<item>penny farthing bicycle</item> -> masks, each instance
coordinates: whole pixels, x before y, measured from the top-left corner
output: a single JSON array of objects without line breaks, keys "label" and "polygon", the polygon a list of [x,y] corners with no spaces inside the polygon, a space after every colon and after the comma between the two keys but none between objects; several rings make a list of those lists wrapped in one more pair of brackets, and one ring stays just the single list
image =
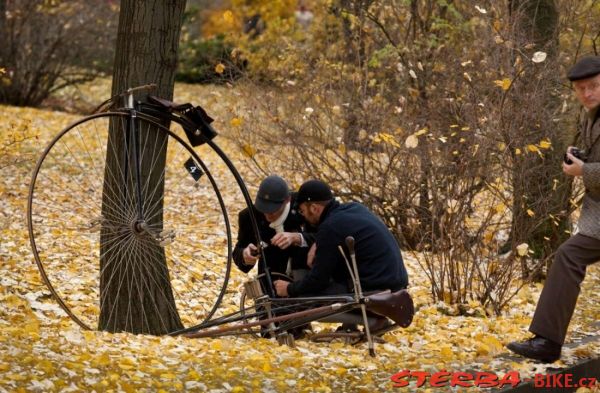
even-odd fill
[{"label": "penny farthing bicycle", "polygon": [[[170,332],[208,320],[216,311],[227,288],[232,261],[232,240],[230,223],[221,188],[211,170],[220,158],[230,170],[248,204],[251,200],[238,173],[223,152],[210,140],[217,134],[210,125],[212,119],[200,108],[187,104],[178,106],[156,98],[149,104],[134,103],[134,92],[155,88],[150,85],[130,89],[106,102],[102,107],[110,109],[124,101],[126,106],[88,116],[66,127],[50,142],[37,163],[32,178],[28,200],[28,227],[34,256],[45,283],[66,313],[85,329],[128,330],[128,324],[146,318],[142,325],[158,324],[161,331]],[[205,162],[201,156],[209,154],[213,162]]]}]

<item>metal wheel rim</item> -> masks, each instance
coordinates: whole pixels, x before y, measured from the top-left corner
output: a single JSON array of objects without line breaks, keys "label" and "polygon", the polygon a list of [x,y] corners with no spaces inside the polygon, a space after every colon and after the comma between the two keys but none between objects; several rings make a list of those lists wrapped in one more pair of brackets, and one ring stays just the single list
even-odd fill
[{"label": "metal wheel rim", "polygon": [[[76,127],[86,122],[99,118],[104,117],[108,118],[112,116],[125,117],[130,116],[126,113],[120,112],[108,112],[89,116],[72,123],[55,136],[46,147],[37,162],[33,171],[28,195],[27,208],[27,223],[31,246],[36,264],[44,282],[54,298],[70,318],[80,326],[85,329],[94,330],[91,326],[83,321],[77,316],[65,302],[51,281],[47,273],[38,251],[32,215],[36,188],[36,182],[40,173],[40,170],[51,150],[63,136]],[[232,255],[232,243],[231,230],[227,212],[223,199],[216,182],[203,162],[198,156],[196,152],[180,137],[165,127],[157,123],[150,117],[139,114],[138,116],[145,121],[155,125],[185,148],[196,161],[200,164],[207,175],[219,201],[220,206],[225,223],[227,238],[227,250],[226,273],[218,296],[212,308],[204,319],[205,322],[212,317],[218,308],[226,291],[231,269]]]}]

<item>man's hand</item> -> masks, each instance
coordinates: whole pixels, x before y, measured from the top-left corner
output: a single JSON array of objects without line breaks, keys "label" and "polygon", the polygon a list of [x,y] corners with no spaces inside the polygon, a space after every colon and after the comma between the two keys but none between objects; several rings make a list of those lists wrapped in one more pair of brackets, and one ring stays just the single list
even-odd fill
[{"label": "man's hand", "polygon": [[285,249],[293,245],[300,246],[302,241],[300,233],[294,232],[283,232],[275,235],[271,240],[271,245],[278,247],[282,249]]},{"label": "man's hand", "polygon": [[572,162],[572,164],[568,164],[563,161],[562,167],[564,173],[570,176],[583,176],[583,168],[584,162],[571,154],[570,151],[570,147],[567,152],[567,156]]},{"label": "man's hand", "polygon": [[251,254],[256,253],[257,253],[258,249],[257,248],[254,244],[250,243],[243,251],[243,258],[246,265],[255,265],[258,260],[260,256],[260,254],[254,255]]},{"label": "man's hand", "polygon": [[310,248],[307,255],[307,264],[309,268],[312,268],[314,263],[314,260],[316,252],[316,247],[317,249],[316,243],[313,243],[313,244]]},{"label": "man's hand", "polygon": [[274,280],[274,285],[277,295],[281,297],[288,297],[289,295],[287,290],[289,283],[289,282],[282,280],[276,280],[275,282]]}]

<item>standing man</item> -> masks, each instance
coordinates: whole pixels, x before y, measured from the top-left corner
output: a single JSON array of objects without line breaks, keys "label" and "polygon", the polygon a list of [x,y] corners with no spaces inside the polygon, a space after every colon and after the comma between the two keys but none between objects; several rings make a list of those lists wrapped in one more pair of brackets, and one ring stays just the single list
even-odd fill
[{"label": "standing man", "polygon": [[581,125],[581,142],[585,150],[580,155],[574,147],[568,148],[563,165],[565,175],[582,178],[585,190],[578,226],[579,232],[561,245],[558,249],[540,297],[529,330],[536,336],[526,341],[508,343],[507,348],[516,353],[529,358],[545,362],[554,362],[560,358],[561,350],[580,290],[580,285],[584,279],[587,266],[595,263],[600,260],[600,123],[598,111],[600,104],[600,56],[585,57],[575,64],[567,74],[568,79],[572,82],[575,94],[580,103],[585,107],[586,113]]},{"label": "standing man", "polygon": [[[265,242],[264,251],[266,261],[270,271],[289,275],[296,279],[305,274],[308,268],[306,262],[309,246],[314,242],[314,235],[305,230],[305,222],[303,218],[293,207],[295,200],[295,195],[291,193],[285,180],[279,176],[270,175],[261,182],[255,200],[253,211],[256,218],[261,240]],[[257,240],[253,230],[249,209],[245,208],[239,214],[238,240],[233,251],[233,258],[235,263],[240,270],[246,273],[250,271],[259,259],[261,255],[256,244]],[[263,273],[261,265],[258,273]]]},{"label": "standing man", "polygon": [[362,291],[385,290],[397,291],[408,287],[408,277],[397,242],[383,222],[364,206],[358,203],[349,203],[341,204],[335,200],[328,185],[318,180],[309,180],[300,187],[297,197],[298,209],[308,223],[318,227],[315,240],[316,251],[311,270],[303,279],[290,283],[278,279],[274,284],[278,296],[303,296],[348,293],[353,291],[346,263],[338,247],[345,246],[346,236],[352,236],[355,240],[355,250]]}]

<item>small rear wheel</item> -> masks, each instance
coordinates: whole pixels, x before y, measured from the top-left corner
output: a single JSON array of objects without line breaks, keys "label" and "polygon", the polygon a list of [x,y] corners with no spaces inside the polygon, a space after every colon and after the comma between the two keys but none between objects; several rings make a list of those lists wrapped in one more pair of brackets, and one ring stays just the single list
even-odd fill
[{"label": "small rear wheel", "polygon": [[[258,314],[260,319],[267,318],[266,314],[263,314],[265,310],[260,306],[257,307],[255,299],[253,299],[247,294],[245,289],[243,289],[240,298],[240,314],[244,323],[251,322],[251,315]],[[290,282],[293,280],[286,274],[275,272],[271,272],[271,277],[273,281],[278,280],[282,280]],[[262,273],[255,277],[261,285],[262,293],[266,294],[267,292],[264,287],[265,283],[264,277],[266,273]],[[256,330],[249,328],[248,331],[252,333]],[[258,337],[258,334],[254,335]]]}]

